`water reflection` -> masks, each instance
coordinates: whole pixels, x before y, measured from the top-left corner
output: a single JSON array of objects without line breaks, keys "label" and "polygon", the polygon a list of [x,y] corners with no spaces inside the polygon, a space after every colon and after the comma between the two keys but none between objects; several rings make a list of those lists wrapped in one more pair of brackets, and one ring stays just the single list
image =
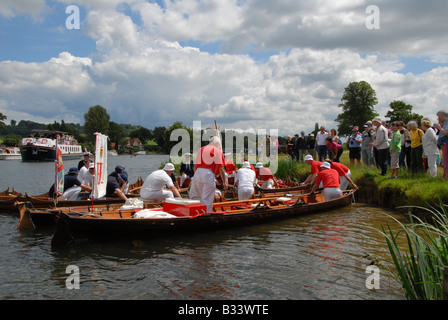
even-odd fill
[{"label": "water reflection", "polygon": [[[390,265],[390,257],[383,237],[376,230],[387,220],[395,230],[398,225],[384,214],[393,213],[359,204],[355,204],[349,207],[313,215],[254,226],[160,239],[147,240],[94,242],[85,241],[58,252],[50,251],[50,243],[54,228],[31,231],[17,231],[18,218],[7,215],[0,215],[0,249],[2,253],[0,267],[0,299],[235,299],[275,299],[405,299],[400,287],[388,274],[381,274],[381,290],[369,291],[365,286],[367,275],[365,271],[370,262],[363,256],[370,254]],[[115,157],[114,161],[119,162],[134,172],[135,178],[150,169],[142,165],[151,158],[128,158]],[[64,284],[68,276],[65,269],[70,265],[79,266],[81,278],[80,290],[68,290]],[[16,190],[25,190],[16,186]]]}]

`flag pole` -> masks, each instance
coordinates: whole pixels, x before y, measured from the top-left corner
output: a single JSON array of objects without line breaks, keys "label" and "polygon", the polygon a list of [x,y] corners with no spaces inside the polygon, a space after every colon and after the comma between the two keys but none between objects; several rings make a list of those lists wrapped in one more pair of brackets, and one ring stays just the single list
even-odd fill
[{"label": "flag pole", "polygon": [[[97,175],[97,169],[95,165],[95,170],[93,178],[93,182],[91,194],[92,202],[92,208],[91,212],[93,213],[94,206],[95,190],[96,181]],[[97,142],[98,136],[96,132],[95,135],[95,149],[94,149],[96,152]],[[95,157],[94,159],[94,165],[95,163]],[[89,157],[90,159],[90,154]]]},{"label": "flag pole", "polygon": [[58,196],[56,196],[56,199],[54,196],[55,191],[57,194],[58,195],[59,192],[58,173],[58,139],[59,135],[57,133],[56,135],[56,141],[55,160],[55,182],[53,194],[52,196],[54,201],[54,206],[57,207],[58,200]]}]

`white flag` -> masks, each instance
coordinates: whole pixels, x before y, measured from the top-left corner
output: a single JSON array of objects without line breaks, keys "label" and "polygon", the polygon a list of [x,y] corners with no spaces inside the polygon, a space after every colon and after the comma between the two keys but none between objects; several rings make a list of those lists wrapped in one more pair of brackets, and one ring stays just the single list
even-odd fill
[{"label": "white flag", "polygon": [[108,137],[100,133],[95,133],[96,137],[95,152],[95,173],[94,194],[94,198],[97,199],[106,196],[107,176],[107,143]]}]

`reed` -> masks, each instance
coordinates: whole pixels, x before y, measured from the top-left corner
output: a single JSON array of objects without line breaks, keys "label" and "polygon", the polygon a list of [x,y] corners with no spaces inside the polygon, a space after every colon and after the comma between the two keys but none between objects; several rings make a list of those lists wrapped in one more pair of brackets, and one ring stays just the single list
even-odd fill
[{"label": "reed", "polygon": [[[443,298],[444,267],[448,265],[448,212],[446,206],[442,204],[439,209],[434,207],[430,208],[420,208],[431,212],[432,220],[430,223],[422,220],[416,216],[410,215],[410,223],[404,224],[393,218],[400,225],[400,230],[396,233],[393,232],[389,224],[381,225],[381,232],[384,236],[394,264],[396,271],[394,275],[396,279],[402,286],[408,300],[439,300]],[[407,251],[400,250],[401,237],[405,237],[405,242],[407,246]]]}]

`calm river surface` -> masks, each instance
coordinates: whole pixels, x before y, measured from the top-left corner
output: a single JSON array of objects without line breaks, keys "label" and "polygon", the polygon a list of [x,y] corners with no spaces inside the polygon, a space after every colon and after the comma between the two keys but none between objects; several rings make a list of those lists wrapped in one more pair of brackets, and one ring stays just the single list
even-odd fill
[{"label": "calm river surface", "polygon": [[[397,226],[388,215],[401,219],[396,213],[356,203],[346,208],[267,224],[229,230],[209,232],[193,235],[146,241],[79,242],[62,251],[53,252],[49,249],[54,226],[30,231],[17,230],[18,217],[5,213],[0,214],[0,299],[149,299],[216,300],[220,299],[251,300],[320,299],[327,300],[345,299],[354,300],[401,300],[405,298],[400,286],[390,275],[383,271],[380,275],[380,289],[371,291],[366,288],[366,269],[370,261],[364,258],[365,254],[370,254],[388,262],[390,258],[383,238],[376,230],[387,221]],[[46,192],[53,182],[54,163],[25,163],[18,161],[0,161],[0,191],[14,187],[17,191],[38,194]],[[135,157],[125,156],[108,157],[109,173],[118,164],[125,166],[132,184],[138,176],[145,177],[169,157],[148,155]],[[80,288],[76,290],[67,290],[66,283],[68,266],[78,266],[80,276]],[[78,161],[64,161],[64,168],[76,166]]]}]

